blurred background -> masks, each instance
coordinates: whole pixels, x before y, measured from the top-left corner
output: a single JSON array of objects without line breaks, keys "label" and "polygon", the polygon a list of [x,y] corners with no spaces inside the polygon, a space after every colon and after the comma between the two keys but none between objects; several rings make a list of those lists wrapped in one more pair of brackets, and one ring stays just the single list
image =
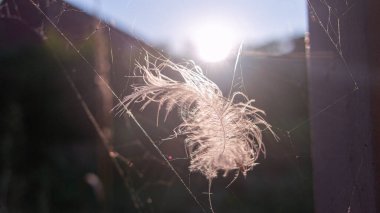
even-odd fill
[{"label": "blurred background", "polygon": [[[280,138],[277,142],[271,134],[263,132],[267,155],[260,158],[257,165],[246,177],[240,176],[230,187],[225,188],[234,178],[235,174],[215,179],[212,185],[212,202],[215,212],[335,212],[339,209],[348,212],[375,212],[375,168],[371,132],[373,125],[369,114],[376,104],[371,103],[369,75],[365,50],[355,53],[367,43],[360,35],[364,20],[364,7],[343,3],[296,0],[286,1],[192,1],[50,0],[2,0],[0,4],[0,118],[1,161],[0,192],[0,212],[210,212],[207,179],[200,174],[190,174],[182,137],[171,140],[164,140],[180,122],[176,112],[172,112],[165,123],[161,118],[156,126],[156,106],[152,105],[142,112],[135,106],[132,111],[136,118],[179,174],[179,179],[133,120],[112,110],[120,99],[132,92],[131,85],[142,82],[133,76],[136,62],[143,63],[147,52],[155,56],[164,56],[180,64],[190,59],[202,68],[208,78],[215,82],[227,97],[230,90],[243,92],[256,101],[254,105],[266,112],[266,119]],[[351,20],[359,20],[350,28],[343,24]],[[354,8],[351,19],[345,20],[347,12]],[[194,200],[183,184],[188,186],[199,203]],[[353,120],[361,124],[361,130],[352,125]],[[361,47],[350,49],[353,41]],[[351,202],[361,204],[351,209]]]}]

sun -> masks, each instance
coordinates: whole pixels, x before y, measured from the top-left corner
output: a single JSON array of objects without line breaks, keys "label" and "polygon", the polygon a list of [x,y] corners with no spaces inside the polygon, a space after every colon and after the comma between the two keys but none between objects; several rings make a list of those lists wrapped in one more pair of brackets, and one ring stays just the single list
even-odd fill
[{"label": "sun", "polygon": [[236,37],[234,34],[234,30],[224,25],[220,24],[208,24],[200,27],[194,30],[192,37],[192,41],[195,46],[198,56],[203,60],[207,62],[218,62],[223,60],[227,58],[237,41]]}]

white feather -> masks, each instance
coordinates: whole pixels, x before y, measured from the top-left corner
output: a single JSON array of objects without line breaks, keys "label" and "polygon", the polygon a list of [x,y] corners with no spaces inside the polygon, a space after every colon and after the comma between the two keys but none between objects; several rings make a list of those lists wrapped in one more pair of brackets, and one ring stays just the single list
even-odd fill
[{"label": "white feather", "polygon": [[[143,103],[141,110],[151,103],[158,103],[159,109],[165,107],[166,115],[177,107],[181,113],[182,123],[174,129],[174,136],[182,135],[186,136],[185,143],[190,159],[189,171],[194,172],[200,172],[210,180],[216,177],[219,170],[226,174],[231,171],[242,172],[245,176],[247,172],[252,169],[261,152],[265,154],[265,149],[262,140],[262,130],[266,129],[272,132],[271,127],[261,116],[265,113],[252,105],[253,100],[249,100],[245,94],[238,92],[233,94],[230,99],[223,97],[222,93],[218,86],[204,75],[199,67],[193,64],[190,68],[188,66],[176,64],[168,60],[157,60],[153,63],[146,57],[146,65],[137,64],[137,68],[141,71],[144,85],[134,85],[134,92],[124,98],[123,102],[120,106],[129,108],[132,103],[139,102]],[[178,73],[182,77],[182,81],[177,81],[170,78],[162,73],[163,69]],[[242,96],[246,102],[235,102],[236,96]]]}]

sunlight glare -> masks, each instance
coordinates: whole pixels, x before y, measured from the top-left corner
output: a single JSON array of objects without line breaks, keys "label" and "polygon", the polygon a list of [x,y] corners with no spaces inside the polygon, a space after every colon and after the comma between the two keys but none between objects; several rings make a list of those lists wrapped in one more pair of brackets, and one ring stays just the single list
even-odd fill
[{"label": "sunlight glare", "polygon": [[230,54],[231,50],[237,41],[236,36],[234,36],[234,31],[225,26],[214,24],[209,24],[195,30],[193,36],[192,40],[194,44],[198,54],[201,59],[207,62],[217,62],[226,59],[229,54]]}]

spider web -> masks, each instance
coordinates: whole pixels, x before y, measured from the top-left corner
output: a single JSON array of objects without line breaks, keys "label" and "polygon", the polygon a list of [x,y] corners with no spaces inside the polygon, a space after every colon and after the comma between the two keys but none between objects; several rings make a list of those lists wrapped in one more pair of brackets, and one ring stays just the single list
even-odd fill
[{"label": "spider web", "polygon": [[[64,2],[56,1],[37,2],[30,0],[28,1],[44,20],[42,25],[35,25],[34,30],[44,38],[54,53],[54,57],[81,105],[86,115],[95,129],[125,185],[137,212],[152,212],[161,208],[173,210],[169,207],[163,207],[159,205],[176,205],[172,204],[160,204],[160,193],[165,188],[173,188],[177,193],[166,192],[165,202],[179,195],[178,191],[184,190],[195,201],[198,211],[207,212],[209,207],[206,194],[207,182],[198,175],[189,174],[186,169],[188,165],[185,150],[181,146],[180,139],[172,141],[162,141],[176,125],[175,115],[171,115],[170,122],[156,126],[142,113],[127,112],[127,118],[112,118],[116,124],[113,136],[109,136],[106,121],[100,121],[95,113],[100,113],[89,106],[89,98],[85,97],[86,89],[77,84],[88,74],[94,75],[101,94],[112,104],[104,108],[108,114],[114,105],[112,99],[121,104],[122,96],[131,92],[130,85],[136,80],[131,77],[134,71],[134,61],[144,61],[144,50],[160,55],[155,49],[132,37],[122,37],[120,32],[111,26],[104,20],[87,20],[93,24],[91,26],[81,25],[84,29],[76,33],[75,28],[66,24],[79,18],[88,19],[88,15]],[[357,2],[346,1],[332,3],[325,0],[319,1],[325,11],[320,11],[308,0],[310,19],[319,25],[335,50],[332,54],[338,56],[346,77],[338,80],[347,86],[338,89],[334,98],[327,100],[312,110],[311,114],[307,114],[308,99],[302,96],[308,92],[306,74],[298,78],[290,76],[285,79],[295,86],[294,91],[300,88],[304,90],[296,95],[302,114],[297,116],[297,111],[273,109],[272,113],[266,110],[269,106],[285,100],[270,101],[259,92],[255,98],[264,102],[261,106],[258,100],[259,107],[267,111],[269,121],[281,138],[280,143],[274,142],[269,135],[265,135],[270,147],[281,147],[268,151],[268,162],[275,160],[275,154],[284,157],[295,168],[288,171],[296,173],[297,182],[303,182],[303,189],[298,192],[302,195],[310,195],[311,185],[311,172],[306,164],[311,165],[309,134],[310,123],[322,116],[329,114],[329,110],[360,90],[359,84],[345,55],[342,28],[346,26],[345,20]],[[242,91],[263,90],[268,92],[269,89],[258,82],[251,82],[255,87],[249,86],[245,79],[253,79],[252,74],[265,70],[266,63],[257,60],[254,66],[247,62],[251,54],[260,58],[260,53],[245,51],[245,44],[238,60],[223,64],[226,70],[234,70],[232,84],[219,78],[215,73],[208,71],[214,69],[203,64],[207,75],[219,85],[228,85],[223,91]],[[230,180],[216,180],[213,197],[220,208],[224,197],[228,194],[233,200],[233,206],[243,208],[243,211],[248,211],[241,202],[248,199],[239,197],[238,193],[244,190],[241,182],[248,182],[245,186],[252,186],[257,178],[253,177],[256,169],[248,176],[248,180],[242,180],[231,186],[232,190],[223,188]],[[354,170],[351,166],[353,181],[346,211],[351,212],[351,202],[354,198],[358,185],[356,181],[367,161],[364,150],[358,154],[360,160]],[[7,1],[0,5],[0,17],[24,21],[15,1]],[[99,39],[103,41],[105,55],[98,57],[107,59],[101,65],[92,54],[91,43]],[[305,57],[310,57],[309,35],[306,35]],[[126,45],[117,47],[112,44],[116,40],[122,41]],[[273,57],[274,63],[283,63],[282,58]],[[273,78],[285,78],[278,74],[269,73]],[[68,61],[76,60],[76,66],[70,66]],[[57,53],[54,49],[65,50],[65,53]],[[291,112],[283,120],[277,118]],[[334,199],[328,208],[333,208]],[[279,154],[280,150],[285,150],[285,154]],[[180,183],[169,174],[169,170]],[[104,74],[102,70],[111,70]],[[190,199],[184,195],[182,199]],[[341,11],[336,8],[346,8]],[[124,79],[118,82],[114,79]],[[302,80],[300,84],[294,82]],[[167,171],[165,174],[159,170]],[[264,166],[266,160],[262,160]]]}]

